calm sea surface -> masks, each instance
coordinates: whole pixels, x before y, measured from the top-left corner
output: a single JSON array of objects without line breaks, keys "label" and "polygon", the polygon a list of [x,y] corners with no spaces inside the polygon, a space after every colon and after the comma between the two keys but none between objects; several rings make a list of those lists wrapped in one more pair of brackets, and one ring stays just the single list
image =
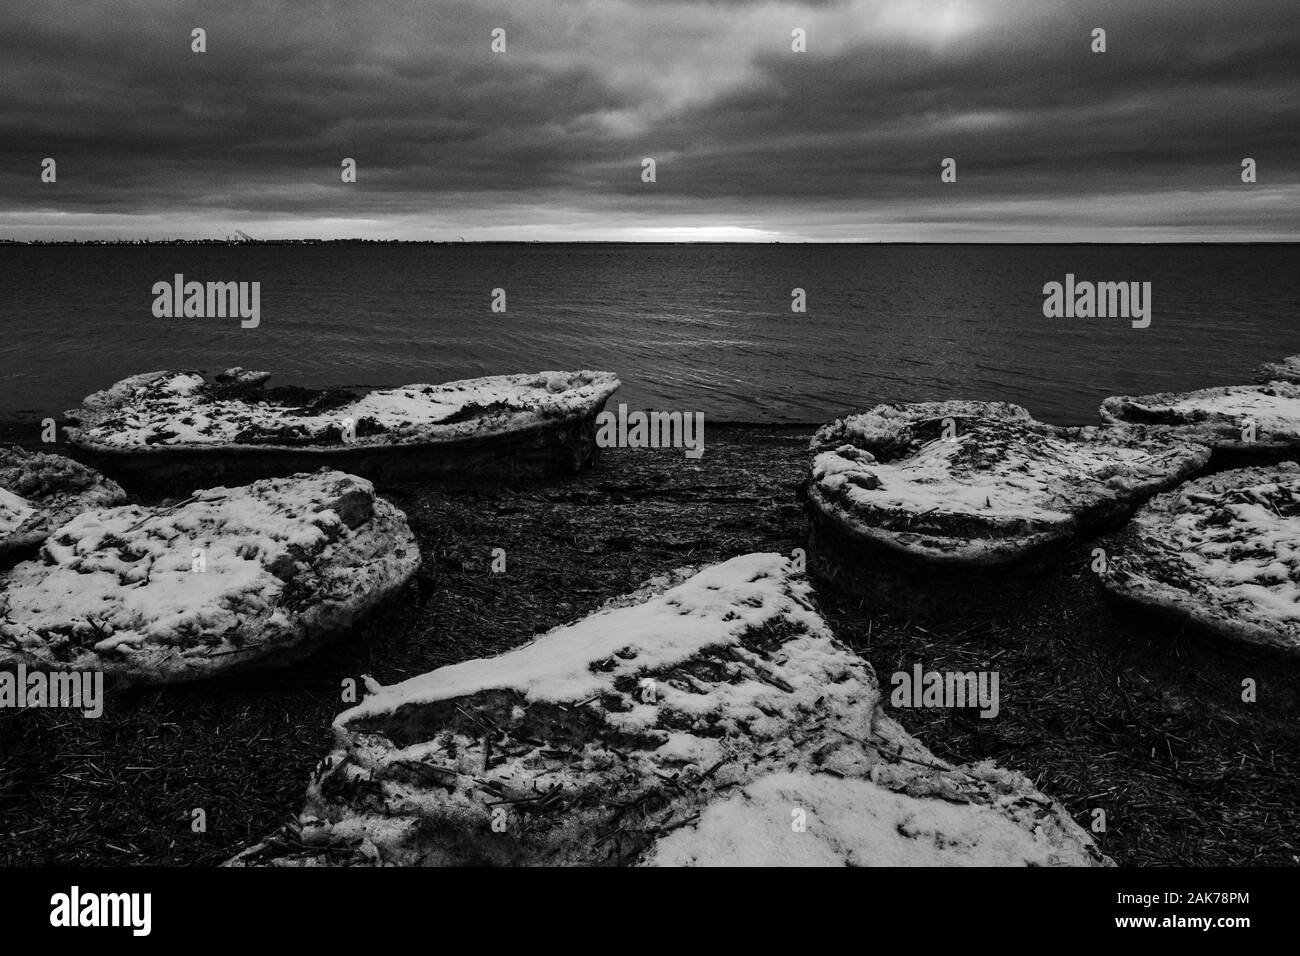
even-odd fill
[{"label": "calm sea surface", "polygon": [[[616,371],[625,384],[617,399],[636,407],[703,411],[712,421],[820,421],[879,402],[959,397],[1018,401],[1045,421],[1094,422],[1098,403],[1109,394],[1185,389],[1243,381],[1260,361],[1300,352],[1300,247],[1191,246],[463,245],[0,247],[0,420],[36,419],[75,406],[84,395],[133,373],[162,368],[221,368],[236,365],[273,371],[278,384],[394,385],[543,369],[595,368]],[[1049,319],[1042,316],[1043,284],[1069,274],[1090,281],[1152,282],[1152,325],[1139,331],[1122,319]],[[237,319],[154,318],[152,285],[179,272],[188,280],[261,282],[261,326],[242,330]],[[806,290],[808,313],[791,313],[791,289]],[[494,288],[506,289],[507,312],[490,311]]]}]

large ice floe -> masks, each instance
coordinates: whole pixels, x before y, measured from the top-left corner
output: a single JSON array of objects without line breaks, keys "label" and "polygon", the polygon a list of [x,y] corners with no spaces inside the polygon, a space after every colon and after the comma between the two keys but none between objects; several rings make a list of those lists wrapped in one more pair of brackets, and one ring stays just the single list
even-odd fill
[{"label": "large ice floe", "polygon": [[49,535],[37,558],[17,565],[0,577],[0,666],[19,663],[51,670],[100,670],[124,683],[178,682],[292,661],[306,654],[403,586],[419,566],[419,550],[402,512],[374,493],[369,481],[323,468],[319,473],[204,490],[170,507],[129,506],[84,512]]},{"label": "large ice floe", "polygon": [[1261,383],[1268,383],[1274,381],[1283,381],[1293,383],[1300,383],[1300,355],[1292,355],[1275,362],[1264,363],[1256,371],[1256,380]]},{"label": "large ice floe", "polygon": [[0,450],[0,556],[37,546],[50,532],[84,510],[111,506],[123,502],[127,496],[119,486],[87,466],[60,455],[27,451],[18,447]]},{"label": "large ice floe", "polygon": [[1137,428],[1065,428],[1037,422],[1020,405],[956,401],[880,406],[821,428],[812,441],[814,458],[808,496],[816,546],[830,562],[883,556],[920,567],[966,569],[1006,566],[1066,544],[1127,516],[1147,498],[1177,483],[1205,465],[1211,452],[1205,446]]},{"label": "large ice floe", "polygon": [[1102,583],[1112,593],[1226,637],[1296,653],[1300,651],[1300,464],[1285,462],[1277,465],[1220,472],[1150,500],[1118,536]]},{"label": "large ice floe", "polygon": [[1100,409],[1101,419],[1106,423],[1140,425],[1166,428],[1171,435],[1208,444],[1219,456],[1244,463],[1265,463],[1300,455],[1300,383],[1283,380],[1273,380],[1263,384],[1221,386],[1180,393],[1161,393],[1139,396],[1115,396],[1106,399]]},{"label": "large ice floe", "polygon": [[312,775],[305,808],[296,823],[234,858],[237,865],[603,865],[788,865],[1090,865],[1108,862],[1085,831],[1023,776],[988,762],[956,767],[937,758],[886,714],[873,668],[839,643],[812,604],[811,587],[783,555],[748,554],[711,567],[666,573],[576,623],[557,628],[500,657],[462,662],[381,689],[335,719],[336,746]]},{"label": "large ice floe", "polygon": [[612,373],[591,371],[502,375],[433,385],[417,384],[381,390],[266,388],[269,373],[234,368],[212,376],[197,372],[160,371],[133,376],[86,398],[80,407],[65,413],[75,426],[68,429],[69,439],[77,446],[104,459],[106,464],[147,477],[176,475],[178,469],[190,476],[278,474],[329,465],[372,476],[399,469],[430,477],[476,477],[484,474],[525,475],[568,471],[583,466],[596,455],[595,418],[620,384]]}]

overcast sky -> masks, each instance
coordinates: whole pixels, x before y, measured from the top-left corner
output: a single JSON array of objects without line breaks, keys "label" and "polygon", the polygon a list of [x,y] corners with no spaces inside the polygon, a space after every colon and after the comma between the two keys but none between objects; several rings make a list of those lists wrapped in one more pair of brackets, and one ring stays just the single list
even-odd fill
[{"label": "overcast sky", "polygon": [[[257,237],[350,237],[436,239],[702,239],[914,241],[1300,240],[1300,2],[1289,0],[827,0],[805,3],[685,0],[273,0],[191,3],[172,0],[6,2],[0,12],[0,238],[224,237],[239,228]],[[1258,161],[1258,183],[1241,183],[1242,158]],[[358,161],[357,183],[339,181],[343,157]],[[57,161],[57,184],[39,181],[44,157]],[[190,52],[194,27],[207,30],[207,53]],[[957,183],[939,181],[944,157],[957,161]],[[657,160],[657,183],[641,182],[645,157]],[[506,30],[506,53],[492,53],[492,29]],[[793,29],[806,30],[807,53],[791,51]],[[1107,53],[1091,52],[1095,27],[1105,28]]]}]

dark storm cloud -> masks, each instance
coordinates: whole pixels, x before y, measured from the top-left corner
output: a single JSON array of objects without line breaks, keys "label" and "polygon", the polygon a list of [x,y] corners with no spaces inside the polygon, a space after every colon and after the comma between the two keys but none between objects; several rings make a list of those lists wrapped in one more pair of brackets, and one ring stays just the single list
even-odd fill
[{"label": "dark storm cloud", "polygon": [[[673,118],[661,131],[667,146],[684,151],[692,168],[679,179],[702,197],[743,182],[760,193],[834,195],[853,182],[855,193],[871,187],[927,190],[940,156],[959,157],[965,183],[1001,184],[1014,193],[1035,187],[1086,192],[1130,182],[1171,186],[1201,182],[1207,170],[1234,170],[1247,152],[1269,166],[1270,176],[1296,180],[1300,89],[1300,17],[1260,30],[1256,19],[1207,6],[1187,20],[1141,22],[1128,7],[1100,17],[1076,16],[1052,29],[984,36],[981,42],[946,51],[851,48],[817,59],[765,54],[756,82]],[[1095,57],[1081,39],[1097,21],[1107,23],[1110,52]]]},{"label": "dark storm cloud", "polygon": [[[595,235],[600,230],[719,224],[794,237],[901,238],[911,222],[922,237],[941,238],[929,225],[960,230],[963,239],[1061,227],[1064,211],[1095,229],[1166,227],[1181,237],[1298,237],[1295,191],[1300,188],[1300,8],[1289,0],[1221,4],[1192,0],[949,0],[864,0],[803,4],[689,0],[578,0],[310,3],[288,0],[256,5],[138,1],[111,5],[50,2],[0,14],[0,235],[115,230],[219,235],[225,222],[265,223],[277,234],[441,235],[440,230],[500,237],[554,226],[557,237]],[[355,156],[361,171],[355,187],[339,184],[339,160]],[[1260,162],[1260,184],[1240,185],[1241,157]],[[56,187],[37,181],[44,155],[60,163]],[[958,186],[938,183],[939,161],[958,160]],[[660,164],[654,187],[640,181],[640,161],[648,155]],[[208,53],[189,52],[193,27],[208,30]],[[1090,53],[1092,27],[1106,28],[1108,53]],[[494,26],[508,31],[505,55],[488,49]],[[790,31],[807,30],[808,53],[791,53]]]}]

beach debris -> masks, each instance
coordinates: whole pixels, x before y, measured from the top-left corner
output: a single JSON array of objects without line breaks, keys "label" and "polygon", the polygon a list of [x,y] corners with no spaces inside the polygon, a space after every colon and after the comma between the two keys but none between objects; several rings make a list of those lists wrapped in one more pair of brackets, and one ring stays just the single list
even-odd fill
[{"label": "beach debris", "polygon": [[823,428],[816,434],[808,501],[819,544],[827,548],[888,556],[918,565],[971,569],[1006,566],[1080,539],[1124,519],[1147,498],[1178,483],[1205,465],[1210,451],[1202,445],[1139,428],[1065,428],[1037,422],[1021,407],[1004,403],[942,402],[911,405],[883,405]]},{"label": "beach debris", "polygon": [[432,385],[417,384],[385,389],[265,387],[270,373],[234,368],[210,375],[194,371],[161,371],[132,376],[86,398],[79,408],[67,412],[69,441],[109,465],[148,477],[174,477],[179,469],[188,476],[285,474],[330,464],[371,477],[387,477],[395,468],[413,471],[424,477],[476,477],[488,472],[513,476],[572,471],[596,457],[595,419],[620,382],[612,373],[589,371],[502,375]]},{"label": "beach debris", "polygon": [[1274,379],[1266,384],[1221,386],[1180,393],[1161,393],[1139,396],[1118,396],[1107,398],[1101,407],[1102,420],[1108,423],[1141,425],[1166,429],[1171,435],[1209,445],[1218,453],[1242,459],[1240,463],[1261,464],[1294,457],[1300,452],[1300,383]]},{"label": "beach debris", "polygon": [[1284,462],[1273,466],[1244,468],[1216,473],[1151,499],[1111,545],[1108,570],[1100,579],[1110,593],[1224,637],[1300,654],[1300,463]]},{"label": "beach debris", "polygon": [[1109,863],[1083,829],[1023,776],[988,762],[956,767],[937,758],[886,714],[872,666],[839,643],[812,604],[812,587],[782,554],[748,554],[703,569],[683,568],[657,577],[574,624],[558,627],[499,657],[457,663],[379,690],[335,719],[336,745],[312,775],[304,810],[290,826],[232,859],[231,865],[706,865],[806,863],[840,865],[1091,865]]},{"label": "beach debris", "polygon": [[121,683],[171,683],[287,663],[304,656],[403,587],[419,565],[419,551],[404,515],[359,477],[324,469],[316,473],[199,491],[186,501],[154,508],[136,505],[85,511],[50,533],[36,558],[17,564],[0,577],[0,665],[18,664],[58,671],[99,671]]},{"label": "beach debris", "polygon": [[84,510],[112,506],[127,500],[123,489],[93,469],[66,457],[55,454],[28,451],[15,446],[8,449],[0,448],[0,557],[39,545],[50,532]]}]

